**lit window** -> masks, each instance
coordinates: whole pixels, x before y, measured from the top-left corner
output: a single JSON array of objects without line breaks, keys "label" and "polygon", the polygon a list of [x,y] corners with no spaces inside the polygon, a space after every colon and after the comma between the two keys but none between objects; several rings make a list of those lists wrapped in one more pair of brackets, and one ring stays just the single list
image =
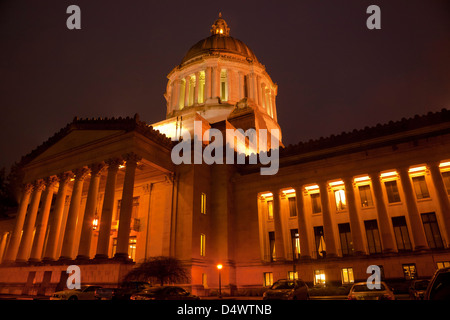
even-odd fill
[{"label": "lit window", "polygon": [[404,276],[406,280],[414,280],[417,276],[416,264],[404,264],[402,265],[403,269]]},{"label": "lit window", "polygon": [[343,268],[342,270],[341,268],[342,284],[349,284],[354,283],[354,279],[353,270],[352,268]]},{"label": "lit window", "polygon": [[369,207],[373,206],[373,201],[371,192],[370,187],[369,185],[362,185],[358,187],[360,195],[361,202],[361,206],[364,207]]},{"label": "lit window", "polygon": [[206,214],[206,195],[207,194],[203,193],[201,195],[201,212],[202,214]]},{"label": "lit window", "polygon": [[291,236],[291,242],[293,255],[293,259],[298,259],[298,258],[300,254],[300,241],[299,236],[298,229],[292,229],[290,230]]},{"label": "lit window", "polygon": [[346,200],[345,191],[342,189],[338,190],[335,190],[334,192],[336,204],[336,208],[338,211],[345,210],[346,208]]},{"label": "lit window", "polygon": [[200,254],[201,256],[205,256],[205,242],[206,238],[205,234],[201,234],[200,237]]},{"label": "lit window", "polygon": [[292,271],[288,271],[288,280],[298,280],[298,272],[296,271],[297,272]]},{"label": "lit window", "polygon": [[441,262],[437,262],[436,264],[438,269],[447,268],[445,267],[450,267],[450,261],[443,261]]},{"label": "lit window", "polygon": [[274,261],[276,260],[275,247],[275,233],[272,231],[271,231],[268,233],[269,237],[269,257],[270,261]]},{"label": "lit window", "polygon": [[264,272],[263,277],[264,275],[264,285],[265,287],[269,287],[273,285],[273,273],[271,272]]},{"label": "lit window", "polygon": [[228,96],[227,75],[227,70],[223,69],[221,70],[220,79],[220,97],[222,101],[226,101],[228,100]]},{"label": "lit window", "polygon": [[416,194],[417,199],[425,199],[430,197],[425,179],[425,176],[416,176],[418,177],[413,177],[412,179],[414,190]]},{"label": "lit window", "polygon": [[314,285],[320,284],[324,284],[326,283],[326,279],[324,270],[314,270]]},{"label": "lit window", "polygon": [[136,249],[136,245],[137,241],[136,237],[130,237],[129,242],[128,254],[128,258],[134,261],[135,259]]}]

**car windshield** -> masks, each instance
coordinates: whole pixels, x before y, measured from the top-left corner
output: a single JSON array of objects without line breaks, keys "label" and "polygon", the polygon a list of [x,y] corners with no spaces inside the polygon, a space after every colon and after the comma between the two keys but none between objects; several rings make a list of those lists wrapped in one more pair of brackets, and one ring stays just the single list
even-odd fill
[{"label": "car windshield", "polygon": [[415,282],[414,287],[414,289],[419,290],[426,290],[429,282],[428,280],[422,280],[424,281],[419,281]]},{"label": "car windshield", "polygon": [[153,294],[157,294],[163,292],[164,288],[165,287],[151,287],[153,288],[149,288],[143,291],[144,293]]},{"label": "car windshield", "polygon": [[295,285],[294,281],[277,281],[277,282],[273,284],[271,288],[272,290],[287,289],[293,289]]},{"label": "car windshield", "polygon": [[361,285],[356,285],[354,286],[352,291],[355,292],[369,292],[378,291],[382,291],[386,290],[384,285],[382,284],[380,284],[380,289],[378,289],[374,287],[373,289],[369,289],[366,284],[359,284]]},{"label": "car windshield", "polygon": [[431,290],[430,299],[439,299],[437,300],[445,299],[449,299],[450,297],[450,271],[449,271],[441,273],[437,276],[435,282],[433,283],[433,287]]}]

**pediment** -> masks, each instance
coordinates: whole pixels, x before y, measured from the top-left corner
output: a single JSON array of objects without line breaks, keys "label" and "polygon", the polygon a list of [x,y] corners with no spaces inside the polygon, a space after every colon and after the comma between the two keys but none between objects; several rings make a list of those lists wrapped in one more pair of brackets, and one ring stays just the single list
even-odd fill
[{"label": "pediment", "polygon": [[97,143],[99,143],[103,140],[107,140],[108,138],[124,132],[124,130],[73,130],[63,137],[51,145],[44,151],[31,161],[32,162],[39,161],[48,158],[63,154],[66,152],[73,151],[77,149],[81,149],[88,146]]}]

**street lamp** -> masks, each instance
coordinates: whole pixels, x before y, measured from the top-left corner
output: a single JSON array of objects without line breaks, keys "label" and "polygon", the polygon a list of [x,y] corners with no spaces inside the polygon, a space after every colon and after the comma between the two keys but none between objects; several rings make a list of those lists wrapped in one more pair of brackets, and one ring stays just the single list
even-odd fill
[{"label": "street lamp", "polygon": [[221,286],[221,271],[223,267],[223,265],[222,264],[218,264],[217,267],[219,274],[219,299],[222,299]]}]

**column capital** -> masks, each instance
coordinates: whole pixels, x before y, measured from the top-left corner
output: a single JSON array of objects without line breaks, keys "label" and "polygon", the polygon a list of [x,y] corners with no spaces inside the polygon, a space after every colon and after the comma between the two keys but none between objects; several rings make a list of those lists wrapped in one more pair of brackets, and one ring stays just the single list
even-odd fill
[{"label": "column capital", "polygon": [[66,172],[58,174],[57,177],[60,184],[60,185],[68,183],[74,176],[73,172],[69,171],[71,172]]},{"label": "column capital", "polygon": [[46,183],[45,185],[45,180],[43,179],[39,179],[35,181],[33,185],[34,187],[34,191],[36,192],[43,191],[45,189]]},{"label": "column capital", "polygon": [[73,171],[75,175],[75,180],[77,181],[81,181],[85,179],[88,174],[90,170],[86,167],[82,167],[74,170]]},{"label": "column capital", "polygon": [[95,163],[88,166],[91,172],[91,177],[96,176],[101,176],[101,175],[103,171],[106,167],[106,163],[105,162],[101,162],[99,163]]},{"label": "column capital", "polygon": [[118,167],[124,163],[124,162],[122,158],[120,157],[115,157],[117,158],[112,158],[105,160],[106,165],[108,165],[108,170],[116,169],[120,168]]},{"label": "column capital", "polygon": [[55,185],[58,181],[58,177],[56,176],[49,176],[51,177],[44,178],[44,182],[46,186],[46,188],[49,188]]},{"label": "column capital", "polygon": [[31,194],[32,190],[33,192],[34,185],[31,183],[27,183],[22,186],[22,191],[23,189],[24,194]]},{"label": "column capital", "polygon": [[127,165],[136,165],[142,158],[142,157],[138,155],[133,152],[131,152],[123,155],[123,159],[125,160]]}]

